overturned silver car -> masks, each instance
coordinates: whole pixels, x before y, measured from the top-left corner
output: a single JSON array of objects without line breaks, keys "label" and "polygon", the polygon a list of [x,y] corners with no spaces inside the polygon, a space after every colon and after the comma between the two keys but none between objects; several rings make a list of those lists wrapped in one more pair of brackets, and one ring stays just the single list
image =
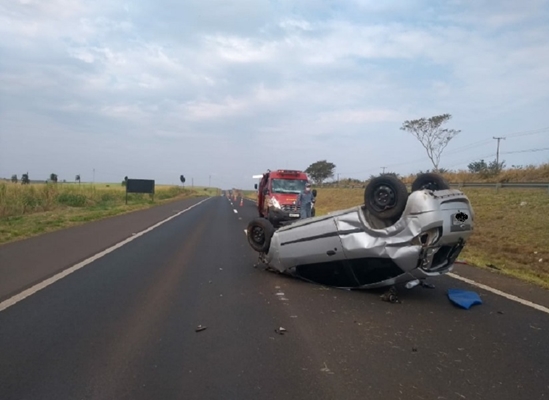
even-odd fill
[{"label": "overturned silver car", "polygon": [[383,175],[371,180],[365,189],[363,205],[317,217],[301,220],[276,230],[265,218],[256,218],[249,223],[247,233],[249,243],[269,268],[313,282],[337,287],[367,289],[411,282],[420,282],[424,279],[449,272],[473,230],[474,213],[468,198],[460,190],[452,189],[441,176],[434,174],[422,174],[414,181],[410,195],[402,181],[390,175]]}]

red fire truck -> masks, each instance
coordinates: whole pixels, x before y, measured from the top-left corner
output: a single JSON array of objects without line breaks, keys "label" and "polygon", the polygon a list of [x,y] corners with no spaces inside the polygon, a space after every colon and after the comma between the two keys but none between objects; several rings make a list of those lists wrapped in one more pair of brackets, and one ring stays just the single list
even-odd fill
[{"label": "red fire truck", "polygon": [[[284,170],[270,171],[263,174],[260,183],[254,185],[258,192],[258,198],[257,205],[260,217],[267,218],[275,227],[300,219],[300,208],[296,204],[299,194],[304,190],[307,183],[309,182],[307,174],[301,171],[291,170]],[[313,196],[316,197],[316,190],[313,190]],[[311,213],[314,217],[314,206]]]}]

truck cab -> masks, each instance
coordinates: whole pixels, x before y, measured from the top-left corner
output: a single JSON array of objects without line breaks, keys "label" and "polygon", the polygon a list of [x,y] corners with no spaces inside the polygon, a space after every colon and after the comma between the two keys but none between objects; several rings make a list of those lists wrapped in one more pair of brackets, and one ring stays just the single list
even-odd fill
[{"label": "truck cab", "polygon": [[[296,204],[299,194],[304,190],[307,183],[309,182],[308,177],[305,172],[292,170],[277,170],[264,173],[259,184],[255,184],[255,187],[258,191],[258,200],[257,204],[259,216],[267,219],[275,226],[283,225],[290,222],[300,219],[300,208]],[[316,189],[312,192],[316,197]]]}]

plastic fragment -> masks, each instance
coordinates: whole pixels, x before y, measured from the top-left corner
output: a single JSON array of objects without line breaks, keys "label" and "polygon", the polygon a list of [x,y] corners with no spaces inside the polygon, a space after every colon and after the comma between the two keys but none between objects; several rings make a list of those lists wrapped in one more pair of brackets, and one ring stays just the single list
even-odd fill
[{"label": "plastic fragment", "polygon": [[407,289],[411,289],[415,287],[421,283],[420,281],[416,279],[417,280],[410,281],[405,284],[405,286]]},{"label": "plastic fragment", "polygon": [[468,309],[474,305],[482,304],[482,301],[478,294],[474,292],[458,289],[448,289],[448,298],[456,305],[464,309]]},{"label": "plastic fragment", "polygon": [[205,330],[208,328],[205,326],[199,325],[195,330],[195,332],[200,332]]},{"label": "plastic fragment", "polygon": [[285,331],[286,333],[287,331],[285,328],[281,327],[277,329],[275,329],[275,332],[281,335],[284,335]]}]

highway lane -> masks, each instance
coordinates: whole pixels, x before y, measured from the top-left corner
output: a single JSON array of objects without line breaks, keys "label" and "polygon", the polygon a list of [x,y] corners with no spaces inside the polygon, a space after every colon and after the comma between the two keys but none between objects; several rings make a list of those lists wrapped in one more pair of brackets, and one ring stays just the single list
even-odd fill
[{"label": "highway lane", "polygon": [[100,220],[38,236],[25,240],[18,241],[0,246],[0,301],[10,297],[14,294],[53,275],[58,272],[115,244],[150,226],[202,201],[205,197],[198,197],[171,202],[148,209],[124,214]]},{"label": "highway lane", "polygon": [[[314,399],[540,399],[549,396],[548,381],[549,320],[548,315],[483,291],[484,304],[467,311],[454,308],[445,297],[447,287],[469,288],[467,284],[444,277],[433,280],[436,289],[417,288],[399,293],[403,304],[381,303],[378,292],[352,292],[326,288],[255,268],[256,254],[248,246],[244,233],[247,222],[257,214],[251,202],[231,204],[225,197],[216,197],[209,200],[0,313],[0,399],[270,399],[291,398]],[[281,326],[288,330],[284,336],[273,332]],[[194,332],[197,325],[207,326],[206,331]]]}]

